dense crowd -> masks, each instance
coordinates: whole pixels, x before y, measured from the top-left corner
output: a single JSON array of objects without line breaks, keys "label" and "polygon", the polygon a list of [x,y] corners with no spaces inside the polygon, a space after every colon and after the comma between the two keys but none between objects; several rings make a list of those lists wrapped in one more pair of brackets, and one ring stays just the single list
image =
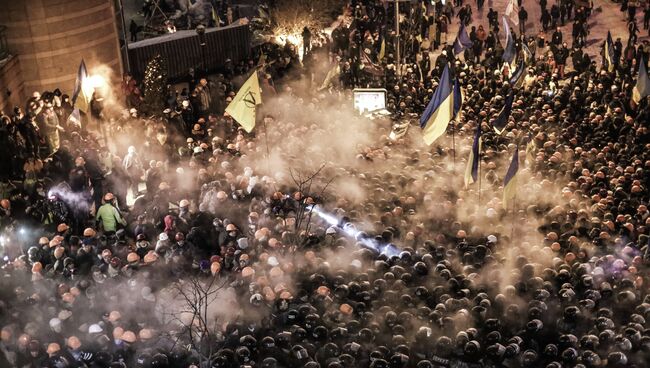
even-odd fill
[{"label": "dense crowd", "polygon": [[[264,44],[250,60],[228,65],[216,75],[203,78],[189,74],[187,90],[169,88],[162,111],[151,117],[137,80],[126,74],[118,93],[122,114],[115,114],[101,96],[95,95],[81,123],[72,118],[71,97],[58,90],[34,94],[24,105],[0,116],[0,225],[3,256],[0,283],[0,367],[256,367],[271,368],[596,367],[645,367],[650,359],[649,245],[650,113],[647,100],[630,103],[640,59],[647,62],[650,46],[638,40],[632,27],[625,47],[616,39],[612,69],[584,50],[593,33],[586,27],[594,11],[569,0],[550,5],[540,0],[542,19],[517,30],[517,54],[524,55],[524,44],[532,52],[522,84],[509,83],[512,72],[502,61],[502,24],[496,10],[488,9],[489,29],[472,26],[472,11],[483,13],[482,0],[474,7],[458,1],[404,8],[401,45],[406,56],[398,72],[391,9],[371,0],[352,1],[330,39],[316,38],[301,62],[296,46]],[[462,113],[444,138],[430,147],[423,146],[416,126],[398,141],[387,138],[390,128],[377,123],[352,127],[344,105],[351,105],[351,87],[385,87],[388,107],[397,122],[423,113],[447,64],[465,92]],[[258,72],[264,101],[256,129],[249,135],[224,112],[248,74]],[[483,133],[480,182],[463,189],[461,175],[474,133],[479,125]],[[521,150],[519,196],[513,209],[502,206],[503,179],[514,150]],[[446,32],[454,16],[467,25],[473,46],[456,56]],[[503,134],[496,134],[491,125],[511,92],[515,94],[512,114]],[[572,45],[559,26],[572,22]]]}]

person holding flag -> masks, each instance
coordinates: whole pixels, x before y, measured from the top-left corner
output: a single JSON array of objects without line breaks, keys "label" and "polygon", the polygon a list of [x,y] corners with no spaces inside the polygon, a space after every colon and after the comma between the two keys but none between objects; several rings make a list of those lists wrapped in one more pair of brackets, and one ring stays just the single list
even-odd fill
[{"label": "person holding flag", "polygon": [[254,129],[256,122],[256,114],[257,106],[262,104],[262,96],[258,78],[257,71],[256,69],[240,89],[233,99],[231,103],[226,107],[225,112],[230,115],[233,119],[243,127],[246,132],[250,133]]}]

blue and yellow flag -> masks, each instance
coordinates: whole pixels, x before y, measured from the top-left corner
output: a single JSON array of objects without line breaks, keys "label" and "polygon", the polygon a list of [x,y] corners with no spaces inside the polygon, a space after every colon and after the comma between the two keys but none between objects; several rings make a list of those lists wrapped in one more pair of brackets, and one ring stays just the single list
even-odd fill
[{"label": "blue and yellow flag", "polygon": [[635,87],[633,88],[632,99],[634,103],[638,105],[641,100],[650,94],[650,79],[648,76],[644,58],[641,56],[639,61],[639,65],[637,81]]},{"label": "blue and yellow flag", "polygon": [[466,49],[473,47],[473,43],[469,37],[465,28],[464,23],[463,25],[462,21],[456,38],[453,44],[454,55],[458,55]]},{"label": "blue and yellow flag", "polygon": [[453,114],[452,119],[456,119],[462,107],[463,99],[463,94],[460,88],[460,86],[458,80],[455,80],[454,84],[453,97]]},{"label": "blue and yellow flag", "polygon": [[480,153],[482,146],[481,130],[481,126],[482,125],[478,124],[472,147],[467,164],[465,172],[464,181],[465,187],[467,187],[471,184],[477,181],[478,177],[478,171],[480,160]]},{"label": "blue and yellow flag", "polygon": [[[423,139],[429,146],[445,133],[450,121],[454,119],[456,108],[461,109],[458,105],[454,103],[455,89],[452,87],[451,78],[448,66],[446,66],[442,74],[439,85],[436,90],[420,119],[420,125],[423,131]],[[458,94],[461,92],[458,87]]]},{"label": "blue and yellow flag", "polygon": [[512,160],[505,177],[504,181],[503,204],[503,208],[507,209],[511,201],[516,197],[517,187],[517,174],[519,170],[519,156],[518,158],[519,151],[518,144],[514,152]]},{"label": "blue and yellow flag", "polygon": [[83,59],[82,59],[79,67],[72,99],[72,105],[82,112],[87,113],[89,112],[89,103],[90,99],[85,90],[84,92],[84,82],[88,75],[85,63]]},{"label": "blue and yellow flag", "polygon": [[512,88],[519,88],[523,82],[524,72],[526,69],[525,62],[524,60],[520,60],[515,70],[509,80],[509,82]]},{"label": "blue and yellow flag", "polygon": [[610,31],[608,31],[607,38],[605,42],[604,48],[604,52],[605,60],[608,72],[610,72],[610,73],[614,71],[614,50],[612,37]]},{"label": "blue and yellow flag", "polygon": [[504,130],[507,125],[512,109],[512,105],[514,100],[514,93],[511,91],[508,96],[507,96],[503,107],[499,114],[493,123],[493,127],[497,134],[502,134]]},{"label": "blue and yellow flag", "polygon": [[515,58],[516,54],[515,42],[513,38],[507,21],[505,16],[503,16],[503,20],[506,37],[506,43],[502,57],[502,60],[507,62],[511,67]]}]

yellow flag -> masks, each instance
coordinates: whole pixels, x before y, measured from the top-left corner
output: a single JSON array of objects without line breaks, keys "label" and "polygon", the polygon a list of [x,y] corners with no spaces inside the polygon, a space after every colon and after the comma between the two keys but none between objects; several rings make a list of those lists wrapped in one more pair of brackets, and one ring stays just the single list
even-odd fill
[{"label": "yellow flag", "polygon": [[262,104],[262,99],[257,72],[256,70],[244,84],[240,89],[232,101],[228,106],[225,111],[249,133],[254,129],[256,121],[256,106]]}]

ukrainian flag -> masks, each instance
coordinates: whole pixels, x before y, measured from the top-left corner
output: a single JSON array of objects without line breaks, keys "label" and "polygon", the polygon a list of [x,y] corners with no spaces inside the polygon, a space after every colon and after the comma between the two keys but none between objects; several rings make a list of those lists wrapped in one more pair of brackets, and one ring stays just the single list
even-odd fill
[{"label": "ukrainian flag", "polygon": [[463,99],[464,101],[462,90],[461,92],[460,86],[458,81],[457,79],[454,83],[454,89],[453,93],[454,105],[453,115],[452,119],[456,119],[456,118],[462,107]]},{"label": "ukrainian flag", "polygon": [[515,41],[511,33],[510,28],[507,21],[505,16],[502,17],[506,36],[506,45],[502,56],[502,60],[508,64],[512,68],[516,55]]},{"label": "ukrainian flag", "polygon": [[80,111],[87,113],[89,112],[89,104],[90,98],[84,90],[83,84],[88,75],[85,63],[83,59],[82,59],[78,70],[78,74],[76,79],[74,91],[72,101],[72,105]]},{"label": "ukrainian flag", "polygon": [[430,145],[443,135],[444,135],[448,126],[460,109],[460,104],[453,100],[460,98],[460,87],[452,87],[451,78],[448,66],[445,66],[439,85],[436,90],[420,119],[420,125],[423,131],[423,138],[426,144]]},{"label": "ukrainian flag", "polygon": [[635,86],[632,92],[632,99],[634,103],[638,105],[641,100],[650,94],[650,79],[648,76],[645,61],[642,56],[639,61],[639,67],[637,81]]},{"label": "ukrainian flag", "polygon": [[610,73],[614,71],[614,55],[613,42],[612,37],[610,32],[608,30],[607,38],[605,44],[604,54],[606,63],[607,63],[607,69]]},{"label": "ukrainian flag", "polygon": [[525,60],[520,60],[517,67],[513,73],[509,81],[510,84],[512,88],[519,88],[523,82],[524,71],[526,70],[525,64]]},{"label": "ukrainian flag", "polygon": [[478,177],[478,171],[480,160],[480,155],[482,143],[481,132],[481,128],[480,123],[477,128],[469,158],[467,163],[464,180],[465,187],[467,187],[471,184],[477,181]]},{"label": "ukrainian flag", "polygon": [[505,177],[504,181],[503,204],[503,208],[507,209],[511,201],[516,197],[517,185],[517,175],[519,168],[519,150],[518,145],[515,149],[511,163]]},{"label": "ukrainian flag", "polygon": [[493,128],[498,135],[502,134],[504,130],[507,125],[512,109],[512,105],[514,100],[514,93],[511,91],[507,97],[503,107],[499,114],[493,123]]},{"label": "ukrainian flag", "polygon": [[456,38],[453,44],[454,55],[458,55],[466,49],[473,47],[473,43],[469,37],[465,28],[464,24],[461,22],[459,30]]}]

